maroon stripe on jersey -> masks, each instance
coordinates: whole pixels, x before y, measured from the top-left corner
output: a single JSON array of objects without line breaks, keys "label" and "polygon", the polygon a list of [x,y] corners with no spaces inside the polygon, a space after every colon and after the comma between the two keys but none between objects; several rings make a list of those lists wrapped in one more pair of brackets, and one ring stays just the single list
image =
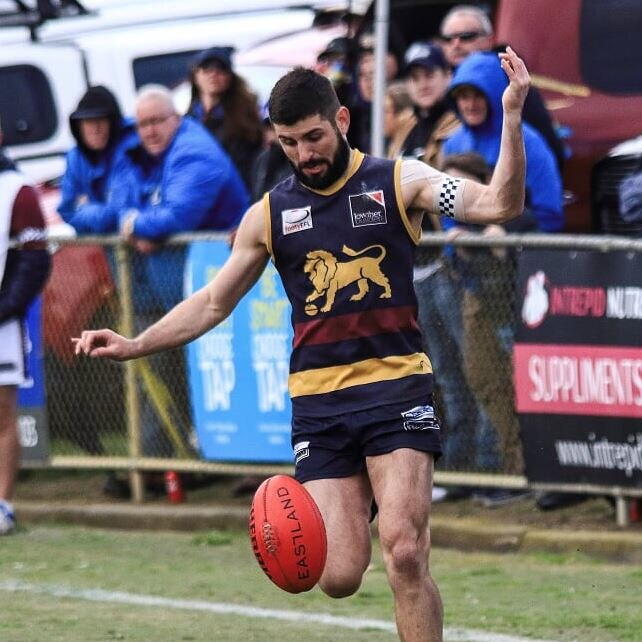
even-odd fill
[{"label": "maroon stripe on jersey", "polygon": [[47,248],[47,241],[44,218],[37,193],[32,186],[23,186],[17,193],[13,206],[10,232],[10,236],[20,243],[24,249],[31,250]]},{"label": "maroon stripe on jersey", "polygon": [[342,315],[295,324],[294,331],[294,348],[341,341],[409,329],[419,330],[416,318],[416,306],[398,306]]}]

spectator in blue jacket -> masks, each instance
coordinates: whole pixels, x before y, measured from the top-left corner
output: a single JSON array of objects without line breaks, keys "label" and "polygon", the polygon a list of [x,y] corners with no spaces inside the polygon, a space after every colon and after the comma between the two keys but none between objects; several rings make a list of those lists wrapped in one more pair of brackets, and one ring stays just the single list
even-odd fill
[{"label": "spectator in blue jacket", "polygon": [[[474,53],[465,59],[455,72],[449,91],[462,124],[443,145],[444,160],[453,157],[448,155],[476,152],[482,157],[491,173],[498,159],[501,134],[502,95],[508,81],[495,53]],[[491,419],[498,437],[504,472],[510,474],[523,474],[523,460],[514,417],[495,412],[496,400],[488,391],[490,380],[483,381],[484,387],[479,385],[479,368],[473,362],[470,347],[470,327],[482,328],[489,307],[478,303],[486,301],[481,294],[485,281],[481,262],[486,253],[453,253],[452,248],[448,250],[450,264],[465,288],[462,302],[464,331],[461,335],[465,371],[486,415]],[[496,235],[512,232],[560,232],[564,225],[561,178],[554,155],[540,134],[525,122],[522,126],[526,159],[526,209],[522,215],[502,226],[489,226],[484,233]],[[495,328],[496,344],[504,350],[491,351],[500,362],[507,362],[512,348],[513,334],[508,314],[501,314],[503,321]],[[494,294],[494,310],[511,299],[512,263],[508,258],[494,266],[495,274],[499,277],[501,300]],[[490,489],[477,494],[480,501],[486,506],[497,506],[523,497],[523,492]],[[465,229],[451,220],[442,219],[443,227],[455,236]],[[476,261],[464,260],[463,255],[476,257]],[[499,361],[494,367],[501,368]]]},{"label": "spectator in blue jacket", "polygon": [[[77,144],[66,155],[66,169],[61,181],[61,200],[58,206],[58,211],[64,220],[74,228],[78,234],[102,234],[113,228],[113,215],[109,206],[111,173],[125,149],[138,141],[133,119],[124,118],[117,100],[111,91],[103,86],[92,86],[85,93],[69,117],[69,127]],[[52,406],[49,417],[52,434],[65,437],[92,455],[104,454],[97,423],[88,420],[91,391],[84,386],[76,389],[74,403],[64,407]],[[55,397],[69,385],[70,378],[92,377],[93,370],[59,360],[55,354],[50,354],[47,359],[54,360],[59,376],[47,380],[48,394]],[[111,320],[113,307],[108,300],[106,305],[100,307],[100,314]],[[106,255],[111,261],[111,251],[106,249]],[[114,477],[110,475],[107,482]]]},{"label": "spectator in blue jacket", "polygon": [[140,144],[128,149],[114,173],[113,180],[118,186],[111,198],[111,206],[115,215],[114,224],[139,252],[148,255],[146,278],[163,310],[169,309],[182,298],[182,272],[184,253],[175,251],[156,252],[165,238],[176,233],[200,230],[232,231],[236,228],[249,202],[249,195],[237,170],[217,141],[194,119],[177,115],[170,92],[164,86],[149,85],[140,90],[136,103],[136,125],[140,138]]},{"label": "spectator in blue jacket", "polygon": [[150,85],[140,90],[136,103],[136,125],[140,138],[140,144],[127,150],[124,160],[116,169],[114,179],[119,186],[118,194],[112,196],[112,206],[116,209],[119,228],[128,238],[157,242],[174,233],[197,230],[231,230],[235,228],[249,202],[248,193],[234,165],[218,143],[207,132],[204,127],[190,118],[181,118],[175,110],[171,95],[165,87]]},{"label": "spectator in blue jacket", "polygon": [[64,220],[75,228],[78,233],[105,233],[113,224],[112,216],[106,203],[109,195],[109,179],[111,171],[126,148],[138,143],[133,120],[124,118],[115,96],[105,86],[95,86],[89,88],[80,100],[76,109],[69,117],[70,128],[77,144],[67,153],[66,170],[61,182],[61,201],[57,209]]},{"label": "spectator in blue jacket", "polygon": [[[506,48],[505,44],[495,43],[493,25],[486,11],[482,7],[469,4],[456,4],[442,19],[437,40],[441,43],[445,56],[455,71],[470,54],[477,52],[503,52]],[[561,173],[566,158],[570,151],[566,149],[549,114],[542,97],[536,87],[531,86],[524,105],[523,116],[524,121],[533,127],[540,133],[555,156],[558,167]]]},{"label": "spectator in blue jacket", "polygon": [[[149,85],[139,91],[135,105],[136,126],[141,143],[128,149],[114,171],[113,183],[119,187],[111,193],[110,204],[114,216],[113,224],[138,253],[134,260],[134,305],[137,325],[141,327],[163,314],[182,299],[185,246],[162,247],[162,242],[168,237],[177,233],[200,230],[232,231],[237,227],[244,212],[249,205],[249,195],[240,176],[231,160],[219,144],[200,123],[189,117],[181,117],[176,112],[170,92],[163,86]],[[147,455],[172,455],[171,445],[159,427],[157,415],[147,403],[143,408],[143,452]],[[185,370],[181,354],[151,357],[150,364],[162,376],[170,371],[175,376]],[[187,394],[185,382],[173,380],[176,409],[184,418],[183,425],[191,425],[186,405]]]},{"label": "spectator in blue jacket", "polygon": [[[502,94],[507,85],[506,75],[501,68],[497,55],[493,53],[474,53],[464,60],[457,70],[450,85],[449,94],[454,100],[456,111],[463,125],[444,143],[443,155],[471,152],[479,152],[492,169],[497,162],[502,126]],[[520,224],[524,224],[524,217],[530,217],[539,231],[558,232],[562,230],[564,223],[562,204],[562,182],[554,156],[539,133],[525,122],[522,126],[527,164],[526,174],[527,206],[528,211],[521,219]]]}]

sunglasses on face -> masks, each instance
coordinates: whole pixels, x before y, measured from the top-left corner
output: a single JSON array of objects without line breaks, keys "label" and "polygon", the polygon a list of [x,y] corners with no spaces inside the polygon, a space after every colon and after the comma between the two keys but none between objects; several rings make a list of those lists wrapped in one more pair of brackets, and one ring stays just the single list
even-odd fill
[{"label": "sunglasses on face", "polygon": [[463,42],[470,42],[484,35],[483,33],[476,31],[465,31],[448,35],[442,34],[440,37],[444,42],[449,43],[457,39]]}]

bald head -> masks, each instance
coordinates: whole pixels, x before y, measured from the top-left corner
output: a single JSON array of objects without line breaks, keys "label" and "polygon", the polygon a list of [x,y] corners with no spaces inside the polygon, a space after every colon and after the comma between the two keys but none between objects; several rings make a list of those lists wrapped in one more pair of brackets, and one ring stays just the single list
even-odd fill
[{"label": "bald head", "polygon": [[143,146],[148,153],[153,156],[160,156],[170,145],[180,124],[180,118],[176,111],[171,93],[166,87],[159,85],[146,85],[138,92],[135,105],[136,126]]},{"label": "bald head", "polygon": [[473,5],[457,5],[448,12],[442,21],[440,29],[440,42],[450,66],[456,67],[472,53],[479,51],[487,51],[491,49],[493,44],[493,27],[488,15],[481,9]]}]

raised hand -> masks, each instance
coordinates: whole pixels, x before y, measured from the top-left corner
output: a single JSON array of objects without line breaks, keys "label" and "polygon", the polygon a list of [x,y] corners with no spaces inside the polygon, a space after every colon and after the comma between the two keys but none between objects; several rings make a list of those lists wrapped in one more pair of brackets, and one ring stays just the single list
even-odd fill
[{"label": "raised hand", "polygon": [[132,358],[136,356],[136,342],[125,338],[111,330],[106,329],[91,331],[83,331],[80,338],[71,338],[75,345],[75,354],[93,357],[102,357],[120,361]]},{"label": "raised hand", "polygon": [[505,113],[516,113],[520,114],[530,86],[530,76],[524,63],[517,55],[511,47],[507,47],[505,53],[499,53],[500,61],[502,68],[507,75],[510,83],[504,92],[502,99],[503,108]]}]

